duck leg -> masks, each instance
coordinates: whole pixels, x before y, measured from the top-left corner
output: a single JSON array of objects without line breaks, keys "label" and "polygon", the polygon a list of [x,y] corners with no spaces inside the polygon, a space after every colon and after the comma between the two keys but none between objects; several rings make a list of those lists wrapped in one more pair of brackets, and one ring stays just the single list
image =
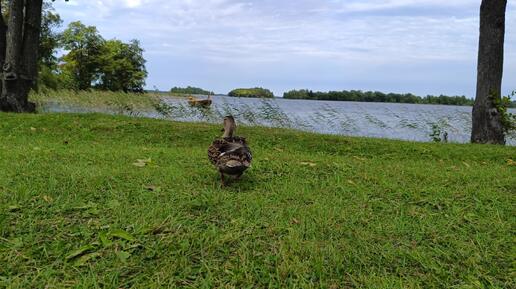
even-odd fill
[{"label": "duck leg", "polygon": [[224,175],[222,171],[219,171],[221,178],[221,183],[223,188],[226,184],[225,185],[225,180]]}]

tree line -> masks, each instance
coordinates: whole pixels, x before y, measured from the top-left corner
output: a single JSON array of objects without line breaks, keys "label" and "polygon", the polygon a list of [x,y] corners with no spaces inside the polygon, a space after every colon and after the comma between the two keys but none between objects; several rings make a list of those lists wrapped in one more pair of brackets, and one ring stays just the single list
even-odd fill
[{"label": "tree line", "polygon": [[170,91],[171,93],[178,94],[190,94],[209,95],[214,95],[214,92],[205,90],[201,88],[189,86],[188,86],[184,88],[182,87],[173,87]]},{"label": "tree line", "polygon": [[287,99],[299,99],[320,100],[343,101],[374,102],[404,103],[427,104],[461,105],[466,106],[472,106],[475,100],[467,98],[464,96],[452,96],[440,95],[438,96],[428,95],[424,97],[419,96],[409,93],[402,94],[398,93],[385,93],[377,91],[372,91],[350,90],[324,92],[302,89],[300,90],[292,90],[284,93],[283,97]]}]

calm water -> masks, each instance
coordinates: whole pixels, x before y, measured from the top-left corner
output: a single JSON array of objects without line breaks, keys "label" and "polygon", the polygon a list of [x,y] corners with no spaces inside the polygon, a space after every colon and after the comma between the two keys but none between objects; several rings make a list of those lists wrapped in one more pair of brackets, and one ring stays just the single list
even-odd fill
[{"label": "calm water", "polygon": [[[157,111],[137,112],[118,111],[123,113],[141,116],[171,119],[182,121],[200,121],[220,123],[223,116],[230,114],[236,117],[237,123],[252,125],[256,125],[291,128],[321,133],[399,139],[417,141],[432,141],[434,136],[442,139],[446,133],[448,141],[461,143],[469,142],[471,126],[471,107],[431,105],[325,101],[273,99],[236,98],[224,96],[214,96],[212,107],[208,108],[189,107],[185,99],[169,98],[162,98],[163,103]],[[49,105],[42,110],[49,111],[85,111],[80,108],[64,107],[56,105]],[[516,145],[516,136],[508,136],[508,144]],[[516,113],[516,109],[511,109],[511,113]]]}]

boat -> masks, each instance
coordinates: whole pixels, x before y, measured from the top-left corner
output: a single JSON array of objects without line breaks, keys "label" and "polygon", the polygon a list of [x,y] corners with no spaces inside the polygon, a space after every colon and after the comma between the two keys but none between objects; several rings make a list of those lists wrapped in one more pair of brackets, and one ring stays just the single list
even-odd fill
[{"label": "boat", "polygon": [[211,105],[212,103],[211,94],[210,96],[209,94],[207,99],[198,99],[192,96],[189,96],[188,98],[188,102],[190,106],[196,106],[207,107]]}]

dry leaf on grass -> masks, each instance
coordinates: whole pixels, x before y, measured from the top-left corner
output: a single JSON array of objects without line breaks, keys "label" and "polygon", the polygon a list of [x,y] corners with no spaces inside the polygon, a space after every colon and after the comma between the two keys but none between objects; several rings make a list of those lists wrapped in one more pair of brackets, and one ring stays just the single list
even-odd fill
[{"label": "dry leaf on grass", "polygon": [[314,167],[318,164],[311,162],[300,162],[301,165],[310,166],[310,167]]},{"label": "dry leaf on grass", "polygon": [[150,158],[148,159],[137,159],[136,162],[133,163],[134,166],[139,167],[144,167],[150,163],[151,163],[151,159]]}]

